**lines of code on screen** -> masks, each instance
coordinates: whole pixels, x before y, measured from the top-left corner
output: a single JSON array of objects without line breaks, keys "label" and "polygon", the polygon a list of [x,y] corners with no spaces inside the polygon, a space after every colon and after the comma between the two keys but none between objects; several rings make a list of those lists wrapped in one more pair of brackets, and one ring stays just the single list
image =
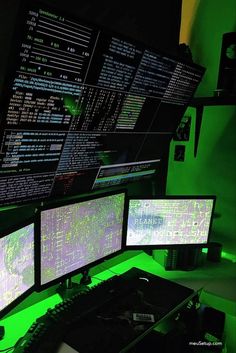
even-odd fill
[{"label": "lines of code on screen", "polygon": [[152,200],[130,200],[129,207],[127,236],[126,245],[171,245],[194,244],[203,244],[207,242],[213,206],[213,199],[156,199]]},{"label": "lines of code on screen", "polygon": [[41,211],[41,285],[61,277],[109,255],[121,250],[122,240],[123,217],[125,194],[120,192],[119,194],[111,195],[95,199]]},{"label": "lines of code on screen", "polygon": [[0,310],[5,308],[34,285],[34,224],[29,225],[9,234],[6,236],[0,239]]},{"label": "lines of code on screen", "polygon": [[[104,28],[100,28],[60,9],[30,1],[24,1],[18,15],[15,39],[13,43],[1,99],[0,130],[0,205],[4,205],[64,195],[68,184],[62,182],[69,179],[72,173],[77,173],[76,182],[72,183],[68,194],[73,195],[90,191],[95,180],[96,172],[101,166],[163,158],[172,136],[204,73],[204,69],[193,63],[186,63],[182,60],[148,47],[144,44]],[[152,147],[146,142],[152,140],[155,134],[155,141]],[[85,183],[81,171],[86,174],[89,182]],[[29,187],[24,187],[30,179]],[[61,172],[65,178],[61,178]]]}]

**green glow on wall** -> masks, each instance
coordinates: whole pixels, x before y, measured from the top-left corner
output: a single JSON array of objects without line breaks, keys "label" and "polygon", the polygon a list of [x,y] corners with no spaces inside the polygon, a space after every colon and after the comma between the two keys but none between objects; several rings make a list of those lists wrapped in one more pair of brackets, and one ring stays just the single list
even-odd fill
[{"label": "green glow on wall", "polygon": [[[225,259],[234,263],[236,262],[236,256],[233,254],[228,252],[222,251],[221,256],[221,258]],[[207,254],[208,250],[207,248],[203,248],[202,250],[202,254],[203,253]]]},{"label": "green glow on wall", "polygon": [[[236,144],[235,134],[236,128],[236,106],[210,106],[204,108],[203,118],[199,141],[197,157],[194,157],[194,140],[196,112],[194,108],[188,108],[186,115],[191,115],[192,121],[189,142],[172,142],[170,148],[167,188],[167,194],[211,194],[216,195],[216,212],[219,216],[213,219],[213,224],[211,237],[212,241],[222,242],[225,253],[236,254],[236,244],[234,239],[236,232],[236,213],[235,209],[236,199],[236,160],[235,156]],[[235,0],[227,0],[227,4],[221,1],[199,0],[196,7],[197,10],[194,17],[188,43],[191,50],[194,62],[199,63],[207,69],[203,79],[197,91],[195,96],[213,96],[214,91],[217,87],[218,73],[223,33],[236,30],[236,21]],[[174,161],[174,151],[176,143],[185,145],[185,161],[181,163]]]}]

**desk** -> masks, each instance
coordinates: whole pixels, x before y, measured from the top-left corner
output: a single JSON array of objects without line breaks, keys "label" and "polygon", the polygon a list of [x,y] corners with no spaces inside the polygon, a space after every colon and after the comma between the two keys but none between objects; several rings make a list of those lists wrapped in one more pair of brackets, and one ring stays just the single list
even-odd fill
[{"label": "desk", "polygon": [[[132,267],[137,267],[146,271],[164,278],[169,279],[200,292],[200,300],[204,303],[209,304],[219,310],[226,312],[228,321],[226,324],[228,332],[226,341],[230,342],[227,344],[228,352],[233,352],[233,347],[236,346],[235,335],[236,314],[236,292],[231,287],[236,283],[235,264],[222,260],[222,263],[209,263],[190,272],[182,271],[166,271],[149,256],[144,253],[139,253],[138,255],[128,259],[119,264],[112,267],[111,270],[118,274],[124,273]],[[61,301],[60,297],[55,294],[46,299],[1,321],[0,324],[5,326],[6,333],[4,340],[0,341],[0,349],[5,349],[15,344],[19,337],[23,336],[27,330],[36,318],[44,314],[49,307],[52,307]],[[93,280],[92,285],[96,284],[100,281],[96,277],[105,280],[114,275],[109,269],[103,270],[107,263],[97,267],[97,272]],[[230,289],[225,286],[221,287],[227,282]],[[231,351],[229,347],[232,347]]]},{"label": "desk", "polygon": [[[124,353],[129,351],[138,342],[158,325],[163,321],[177,313],[196,295],[195,291],[183,286],[136,268],[132,268],[121,276],[121,284],[124,288],[125,292],[113,298],[79,321],[76,321],[75,328],[68,332],[63,340],[76,351],[83,353],[102,353],[106,352],[119,353]],[[153,322],[145,322],[133,320],[133,313],[140,313],[151,314],[153,318]]]}]

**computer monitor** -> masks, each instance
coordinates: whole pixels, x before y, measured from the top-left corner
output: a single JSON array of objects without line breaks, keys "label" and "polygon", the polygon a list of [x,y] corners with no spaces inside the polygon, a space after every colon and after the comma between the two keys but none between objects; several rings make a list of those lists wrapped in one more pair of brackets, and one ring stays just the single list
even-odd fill
[{"label": "computer monitor", "polygon": [[55,207],[47,207],[39,212],[40,224],[40,248],[39,265],[40,269],[39,278],[39,289],[45,288],[53,283],[62,282],[77,273],[81,272],[93,264],[94,265],[105,259],[121,251],[123,243],[122,240],[124,220],[125,200],[125,191],[120,191],[90,197],[76,202]]},{"label": "computer monitor", "polygon": [[0,317],[2,317],[29,294],[33,290],[35,282],[34,249],[34,224],[32,221],[28,221],[23,225],[17,226],[10,230],[0,234]]},{"label": "computer monitor", "polygon": [[156,160],[151,160],[138,162],[128,163],[124,163],[113,165],[108,165],[100,167],[93,185],[93,189],[98,189],[130,183],[148,179],[154,178],[160,165],[161,160],[160,159]]},{"label": "computer monitor", "polygon": [[192,245],[201,247],[206,246],[209,240],[209,236],[215,201],[215,196],[176,196],[166,197],[156,198],[137,198],[129,200],[128,211],[128,220],[127,233],[125,242],[127,247],[139,248],[143,247],[160,248],[176,247],[185,245]]},{"label": "computer monitor", "polygon": [[91,191],[95,179],[100,167],[110,165],[139,162],[165,158],[173,135],[205,72],[203,67],[146,45],[124,35],[77,17],[75,7],[79,13],[80,3],[76,6],[60,6],[57,1],[43,2],[28,0],[20,2],[15,31],[3,85],[4,89],[0,96],[1,115],[0,122],[0,205],[8,205],[82,194]]}]

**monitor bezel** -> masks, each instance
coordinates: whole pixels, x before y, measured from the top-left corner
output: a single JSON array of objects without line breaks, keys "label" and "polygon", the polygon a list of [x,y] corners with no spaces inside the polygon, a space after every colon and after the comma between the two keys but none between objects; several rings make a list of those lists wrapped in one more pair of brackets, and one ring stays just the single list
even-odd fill
[{"label": "monitor bezel", "polygon": [[[88,270],[95,266],[120,254],[124,251],[125,247],[126,224],[127,214],[127,189],[121,189],[119,190],[98,193],[91,195],[82,196],[75,200],[67,201],[69,200],[58,203],[49,203],[51,204],[41,206],[36,212],[36,250],[37,248],[36,257],[36,288],[37,292],[42,291],[57,284],[62,283],[71,278],[82,273],[83,271]],[[68,206],[106,197],[116,195],[118,195],[123,193],[124,197],[123,222],[121,230],[121,249],[114,252],[79,268],[52,280],[46,283],[41,283],[41,219],[41,212],[47,210],[54,209],[65,206]]]},{"label": "monitor bezel", "polygon": [[35,262],[36,256],[36,228],[35,217],[30,217],[25,220],[15,224],[9,227],[2,232],[0,234],[0,239],[1,239],[12,233],[32,224],[33,224],[34,230],[34,283],[30,288],[20,295],[0,311],[0,319],[1,319],[8,314],[18,305],[31,294],[36,290],[36,260]]},{"label": "monitor bezel", "polygon": [[[142,195],[142,196],[129,197],[127,201],[127,221],[126,236],[124,241],[126,250],[145,250],[150,249],[148,250],[163,249],[169,249],[190,248],[208,248],[210,244],[210,238],[212,226],[216,200],[216,195],[211,195],[170,195],[150,196],[146,197]],[[188,200],[193,199],[200,200],[207,199],[213,200],[212,211],[209,226],[208,234],[206,243],[202,243],[172,244],[160,244],[152,245],[148,244],[136,245],[128,245],[127,242],[128,220],[129,214],[129,206],[131,200],[168,200],[168,199],[184,200],[184,199]]]},{"label": "monitor bezel", "polygon": [[[154,160],[146,160],[123,163],[106,165],[101,165],[98,170],[92,186],[92,191],[97,191],[110,189],[113,187],[124,187],[127,185],[148,180],[153,180],[157,175],[161,167],[162,159],[158,158]],[[104,187],[94,187],[96,183],[97,180],[99,180],[98,175],[99,177],[100,170],[104,169],[103,170],[111,168],[124,167],[134,165],[139,165],[145,164],[149,163],[154,165],[157,164],[151,168],[155,170],[153,174],[146,177],[145,176],[141,178],[136,180],[132,180],[132,176],[131,178],[116,184],[103,186]],[[122,174],[117,174],[118,177],[122,176]]]},{"label": "monitor bezel", "polygon": [[[95,30],[110,34],[111,36],[120,37],[124,40],[133,43],[162,56],[166,56],[171,59],[184,64],[189,65],[193,68],[201,71],[201,77],[200,83],[205,72],[206,68],[196,63],[192,62],[181,56],[167,50],[160,49],[148,44],[144,41],[134,37],[129,34],[125,34],[114,30],[108,25],[105,26],[97,23],[82,16],[76,14],[71,10],[62,8],[62,6],[55,4],[50,4],[45,0],[37,0],[34,5],[28,0],[22,0],[17,9],[17,20],[13,30],[11,45],[8,51],[8,62],[6,66],[6,73],[4,76],[3,81],[5,89],[0,95],[0,102],[3,106],[3,110],[5,113],[8,107],[6,104],[8,103],[11,94],[13,77],[15,73],[17,66],[14,59],[19,56],[19,48],[22,42],[22,35],[20,30],[22,26],[22,19],[24,19],[23,24],[25,25],[25,21],[27,16],[27,12],[31,7],[37,6],[39,9],[41,5],[46,10],[54,11],[59,15],[64,15],[79,22],[92,26]],[[13,198],[1,204],[0,207],[4,207],[14,205],[25,204],[39,202],[45,199],[53,201],[53,196],[50,192],[47,196],[43,195],[39,196],[35,195],[33,198],[26,197],[21,199],[20,197],[16,199]],[[4,132],[6,128],[5,123],[6,123],[4,118],[1,126]],[[185,106],[186,109],[192,98],[191,98]],[[150,131],[146,131],[144,137],[148,135]],[[196,89],[192,92],[192,96],[193,98]],[[73,191],[73,196],[76,196],[76,191]],[[82,192],[88,192],[93,190],[85,190]],[[15,176],[21,175],[18,171]],[[93,168],[99,170],[100,166]],[[58,198],[64,195],[58,194]],[[0,139],[4,139],[3,138],[0,133]],[[50,131],[56,131],[54,129]],[[4,101],[8,102],[4,103]],[[65,196],[69,196],[69,194]]]}]

